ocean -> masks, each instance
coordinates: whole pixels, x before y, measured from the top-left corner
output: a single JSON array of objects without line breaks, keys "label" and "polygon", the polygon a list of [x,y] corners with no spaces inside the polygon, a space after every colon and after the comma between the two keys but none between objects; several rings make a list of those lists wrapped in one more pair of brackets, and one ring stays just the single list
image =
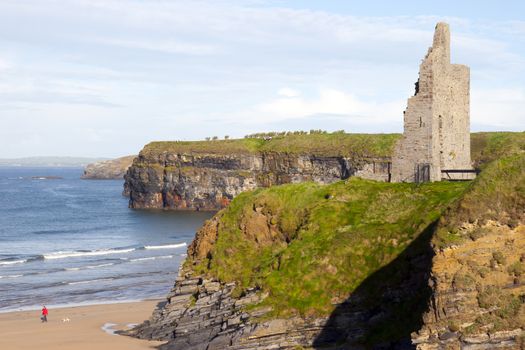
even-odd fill
[{"label": "ocean", "polygon": [[81,180],[82,168],[46,168],[0,167],[0,312],[35,309],[42,305],[57,306],[120,302],[165,297],[173,284],[180,264],[184,259],[187,246],[193,238],[196,231],[214,213],[206,212],[173,212],[156,210],[140,211],[128,209],[128,199],[122,196],[123,180]]}]

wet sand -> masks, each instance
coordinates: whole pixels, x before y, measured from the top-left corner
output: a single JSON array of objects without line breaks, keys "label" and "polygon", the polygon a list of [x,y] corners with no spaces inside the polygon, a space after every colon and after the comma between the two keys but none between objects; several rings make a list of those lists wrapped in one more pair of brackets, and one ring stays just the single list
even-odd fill
[{"label": "wet sand", "polygon": [[[115,324],[111,329],[115,330],[124,329],[130,324],[140,323],[149,318],[158,301],[143,301],[139,302],[58,308],[57,309],[49,308],[48,323],[42,323],[40,319],[40,311],[29,311],[0,313],[0,350],[21,350],[25,349],[54,350],[68,349],[73,350],[132,350],[153,349],[163,342],[146,341],[118,335],[112,334],[103,330],[104,325]],[[66,318],[70,318],[70,322],[62,322]]]}]

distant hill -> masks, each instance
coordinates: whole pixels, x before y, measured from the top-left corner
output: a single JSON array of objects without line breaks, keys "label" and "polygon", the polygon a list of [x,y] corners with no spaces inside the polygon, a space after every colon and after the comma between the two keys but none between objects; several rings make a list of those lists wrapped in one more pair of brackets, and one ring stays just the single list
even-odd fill
[{"label": "distant hill", "polygon": [[47,157],[26,157],[22,158],[2,159],[0,157],[0,166],[10,166],[33,167],[83,167],[91,163],[107,160],[109,158],[100,158],[78,157],[55,157],[51,156]]}]

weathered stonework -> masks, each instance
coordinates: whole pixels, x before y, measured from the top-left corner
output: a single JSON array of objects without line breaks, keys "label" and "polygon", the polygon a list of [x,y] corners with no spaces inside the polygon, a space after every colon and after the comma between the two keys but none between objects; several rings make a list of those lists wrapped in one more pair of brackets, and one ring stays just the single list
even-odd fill
[{"label": "weathered stonework", "polygon": [[407,108],[404,113],[404,132],[403,137],[397,145],[392,162],[392,182],[410,182],[439,181],[443,178],[460,179],[469,179],[473,175],[469,173],[442,173],[443,170],[464,170],[471,169],[469,121],[469,108],[470,72],[467,66],[450,63],[450,34],[448,24],[439,22],[436,27],[432,46],[420,66],[419,79],[416,85],[415,95],[409,98]]}]

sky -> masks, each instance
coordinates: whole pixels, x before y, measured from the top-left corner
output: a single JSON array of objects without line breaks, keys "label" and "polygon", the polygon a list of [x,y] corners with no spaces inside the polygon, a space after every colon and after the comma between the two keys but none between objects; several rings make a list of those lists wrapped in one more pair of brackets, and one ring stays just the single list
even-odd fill
[{"label": "sky", "polygon": [[471,69],[471,131],[525,131],[525,1],[422,1],[282,0],[211,0],[207,1],[117,0],[0,0],[0,158],[35,156],[77,156],[114,157],[138,153],[146,143],[157,140],[200,140],[210,136],[238,138],[254,132],[315,129],[378,133],[402,132],[402,118],[407,98],[413,94],[420,62],[431,44],[435,24],[442,20],[451,24],[452,62],[469,65]]}]

